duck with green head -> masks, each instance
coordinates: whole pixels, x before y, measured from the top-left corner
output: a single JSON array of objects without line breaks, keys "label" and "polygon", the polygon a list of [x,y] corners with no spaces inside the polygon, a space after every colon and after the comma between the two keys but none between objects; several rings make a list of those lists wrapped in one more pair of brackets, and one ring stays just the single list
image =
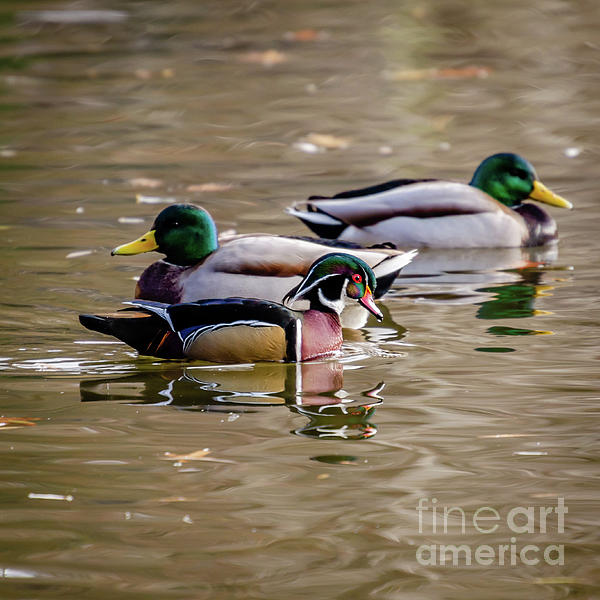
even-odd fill
[{"label": "duck with green head", "polygon": [[469,184],[434,179],[422,180],[403,179],[338,194],[332,197],[313,196],[307,201],[288,209],[289,213],[299,218],[318,235],[327,238],[352,241],[363,244],[390,242],[403,247],[464,248],[540,246],[557,240],[557,227],[553,218],[542,208],[524,200],[535,200],[557,207],[572,208],[571,203],[553,192],[541,183],[532,165],[518,154],[498,153],[485,159],[476,170]]},{"label": "duck with green head", "polygon": [[[116,337],[131,346],[141,354],[170,359],[185,358],[224,363],[267,361],[302,361],[317,358],[339,350],[343,342],[340,317],[345,303],[356,303],[365,312],[372,313],[379,321],[384,317],[374,302],[373,293],[377,284],[374,272],[364,261],[351,255],[340,253],[329,253],[317,259],[301,282],[285,295],[285,304],[250,298],[207,299],[189,303],[167,304],[142,300],[127,302],[132,307],[105,315],[80,315],[80,322],[88,329]],[[297,301],[307,301],[310,307],[304,311],[294,310]]]},{"label": "duck with green head", "polygon": [[[162,210],[149,231],[135,241],[119,246],[112,251],[112,255],[131,255],[153,251],[167,255],[164,259],[154,262],[142,273],[136,288],[135,298],[174,304],[207,298],[232,296],[265,299],[280,302],[288,290],[300,282],[316,259],[338,248],[366,262],[375,271],[381,295],[386,291],[401,268],[411,261],[415,253],[385,248],[363,249],[357,245],[265,234],[235,235],[219,241],[215,224],[207,210],[190,204],[173,204]],[[351,322],[344,316],[344,326],[360,326],[364,320],[362,314],[358,322]]]}]

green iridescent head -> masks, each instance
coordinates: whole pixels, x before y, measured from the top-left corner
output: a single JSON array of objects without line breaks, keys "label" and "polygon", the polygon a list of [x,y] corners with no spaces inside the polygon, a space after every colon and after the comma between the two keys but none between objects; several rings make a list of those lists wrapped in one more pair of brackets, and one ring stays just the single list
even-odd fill
[{"label": "green iridescent head", "polygon": [[312,307],[329,310],[340,313],[345,301],[344,296],[357,301],[380,320],[384,317],[375,304],[372,293],[376,286],[376,277],[372,270],[365,262],[360,259],[345,253],[331,253],[323,256],[313,263],[303,281],[285,296],[284,301],[294,302],[301,299],[309,300]]},{"label": "green iridescent head", "polygon": [[132,255],[152,251],[156,251],[166,255],[165,260],[173,264],[184,266],[193,265],[199,262],[218,248],[217,233],[216,227],[209,213],[205,210],[197,206],[189,204],[173,204],[161,211],[155,220],[151,230],[139,238],[129,243],[119,246],[112,251],[112,255]]},{"label": "green iridescent head", "polygon": [[485,159],[476,170],[471,181],[470,185],[481,190],[507,206],[512,207],[517,206],[527,199],[532,199],[552,205],[565,208],[572,208],[572,204],[568,201],[554,193],[540,182],[533,166],[526,160],[517,154],[509,153],[499,153]]}]

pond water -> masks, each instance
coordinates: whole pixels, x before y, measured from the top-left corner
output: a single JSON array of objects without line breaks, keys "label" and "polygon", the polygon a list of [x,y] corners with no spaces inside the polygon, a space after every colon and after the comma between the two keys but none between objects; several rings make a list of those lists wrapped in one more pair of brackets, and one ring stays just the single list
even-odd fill
[{"label": "pond water", "polygon": [[[2,320],[0,597],[5,598],[165,599],[238,598],[518,599],[599,597],[598,518],[598,205],[600,13],[595,2],[550,0],[534,2],[316,2],[230,1],[106,2],[4,2],[0,19],[1,165]],[[135,278],[156,256],[110,257],[110,249],[143,233],[167,201],[192,201],[209,209],[220,229],[307,235],[307,230],[282,211],[294,201],[401,177],[437,176],[467,181],[485,155],[512,150],[530,159],[547,185],[573,202],[573,212],[550,209],[560,225],[561,241],[557,249],[424,252],[381,303],[386,320],[349,333],[341,357],[301,366],[277,365],[215,366],[140,359],[123,345],[80,328],[78,313],[111,310],[134,293]],[[440,564],[439,545],[456,545],[458,560]]]}]

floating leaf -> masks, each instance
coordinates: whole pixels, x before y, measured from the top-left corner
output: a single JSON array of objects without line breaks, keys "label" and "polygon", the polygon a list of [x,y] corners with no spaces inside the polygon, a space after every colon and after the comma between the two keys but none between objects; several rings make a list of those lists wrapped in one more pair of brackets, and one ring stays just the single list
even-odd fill
[{"label": "floating leaf", "polygon": [[41,23],[64,24],[87,24],[116,23],[124,21],[128,19],[128,15],[125,11],[111,10],[96,10],[77,9],[73,10],[49,10],[27,11],[19,12],[18,15],[21,19]]},{"label": "floating leaf", "polygon": [[289,31],[285,33],[283,37],[285,41],[296,42],[309,42],[326,39],[329,37],[326,33],[322,31],[318,31],[314,29],[307,28],[295,31]]},{"label": "floating leaf", "polygon": [[31,499],[54,500],[63,500],[69,502],[73,501],[74,497],[71,495],[48,494],[36,493],[29,493],[27,497]]},{"label": "floating leaf", "polygon": [[25,426],[32,426],[37,424],[34,421],[40,420],[37,418],[32,418],[10,417],[0,417],[0,429],[6,430],[7,429],[12,429]]},{"label": "floating leaf", "polygon": [[240,61],[245,63],[260,64],[266,67],[270,67],[287,61],[287,55],[275,49],[272,49],[262,52],[255,51],[242,54],[238,57]]},{"label": "floating leaf", "polygon": [[199,450],[186,454],[176,454],[169,452],[165,452],[165,460],[199,460],[210,454],[210,448],[204,448],[206,449]]},{"label": "floating leaf", "polygon": [[186,187],[186,190],[192,192],[221,192],[230,190],[234,187],[232,184],[212,182],[207,183],[199,184],[191,184]]},{"label": "floating leaf", "polygon": [[305,139],[306,142],[311,143],[322,148],[329,149],[344,149],[348,148],[351,142],[350,138],[336,136],[328,134],[310,133]]},{"label": "floating leaf", "polygon": [[484,78],[490,75],[491,69],[487,67],[473,65],[460,68],[441,68],[413,69],[384,72],[384,77],[390,81],[412,81],[438,79],[455,79]]},{"label": "floating leaf", "polygon": [[117,222],[124,224],[140,224],[144,222],[144,218],[134,217],[119,217]]},{"label": "floating leaf", "polygon": [[176,199],[171,197],[146,196],[141,194],[136,194],[136,202],[143,204],[171,204],[176,202]]},{"label": "floating leaf", "polygon": [[152,188],[153,189],[157,188],[163,185],[163,181],[158,179],[152,178],[141,177],[137,178],[133,178],[128,181],[129,185],[136,187]]},{"label": "floating leaf", "polygon": [[68,259],[77,258],[85,256],[92,254],[95,250],[82,250],[80,251],[75,251],[67,254],[66,257]]},{"label": "floating leaf", "polygon": [[225,459],[221,459],[209,457],[206,455],[210,454],[210,449],[207,448],[199,450],[186,454],[182,454],[180,455],[169,452],[165,452],[164,455],[163,460],[173,460],[178,462],[193,461],[197,461],[218,462],[235,464],[235,461]]}]

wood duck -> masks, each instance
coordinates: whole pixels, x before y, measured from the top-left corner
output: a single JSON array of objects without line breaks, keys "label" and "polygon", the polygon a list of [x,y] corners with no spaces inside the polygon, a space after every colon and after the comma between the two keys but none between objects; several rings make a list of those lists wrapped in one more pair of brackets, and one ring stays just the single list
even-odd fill
[{"label": "wood duck", "polygon": [[366,244],[390,242],[400,247],[468,248],[538,246],[555,241],[557,237],[557,224],[548,213],[534,204],[521,202],[527,199],[537,200],[557,207],[572,208],[572,204],[551,191],[540,182],[532,165],[522,157],[511,153],[500,153],[487,158],[479,165],[469,184],[431,179],[419,180],[401,179],[365,188],[340,193],[332,197],[313,196],[307,201],[290,208],[286,212],[299,218],[320,237]]},{"label": "wood duck", "polygon": [[315,261],[302,281],[285,295],[284,302],[291,305],[300,300],[308,301],[310,307],[305,311],[294,310],[282,304],[264,300],[244,298],[206,299],[188,303],[168,304],[142,300],[127,302],[132,307],[107,315],[80,315],[80,321],[86,328],[116,337],[134,348],[141,354],[170,359],[184,358],[214,362],[299,361],[309,360],[332,353],[340,348],[342,343],[342,330],[340,315],[346,301],[353,300],[381,321],[382,314],[375,304],[373,296],[377,283],[373,270],[362,260],[348,254],[330,253]]},{"label": "wood duck", "polygon": [[136,298],[172,304],[209,298],[234,296],[263,299],[280,302],[287,291],[300,282],[316,259],[338,249],[361,259],[372,268],[378,281],[377,298],[387,291],[401,268],[410,262],[416,253],[384,248],[363,249],[357,244],[262,234],[228,236],[219,244],[215,223],[207,211],[192,204],[173,204],[162,210],[156,218],[150,231],[132,242],[119,246],[112,251],[112,255],[130,255],[153,251],[165,254],[165,258],[150,265],[141,275],[134,294]]}]

